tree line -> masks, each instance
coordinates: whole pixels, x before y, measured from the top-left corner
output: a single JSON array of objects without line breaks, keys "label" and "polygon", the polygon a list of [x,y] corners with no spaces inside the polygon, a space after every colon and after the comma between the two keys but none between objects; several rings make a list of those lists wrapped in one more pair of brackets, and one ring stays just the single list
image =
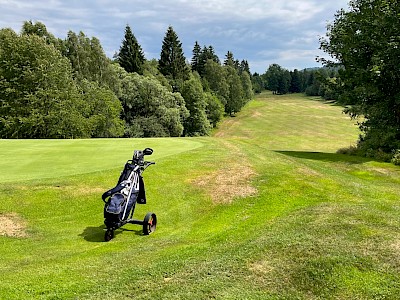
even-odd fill
[{"label": "tree line", "polygon": [[82,32],[76,33],[69,31],[65,39],[57,38],[48,31],[45,25],[39,22],[25,21],[19,34],[8,28],[0,29],[0,138],[67,138],[122,137],[189,136],[207,135],[225,115],[234,115],[253,97],[252,81],[247,61],[238,62],[229,50],[223,62],[215,55],[213,46],[202,46],[195,42],[191,62],[185,58],[180,41],[172,26],[169,26],[163,39],[159,59],[147,60],[142,49],[129,25],[126,26],[124,37],[119,50],[111,60],[106,56],[98,39],[94,37],[89,38]]},{"label": "tree line", "polygon": [[294,69],[292,72],[278,64],[271,64],[264,74],[254,73],[251,78],[254,91],[258,93],[264,90],[269,90],[278,95],[281,95],[289,93],[304,93],[310,96],[320,96],[327,100],[337,100],[337,93],[332,87],[336,80],[338,73],[338,69],[325,67],[319,68],[312,68],[300,70]]}]

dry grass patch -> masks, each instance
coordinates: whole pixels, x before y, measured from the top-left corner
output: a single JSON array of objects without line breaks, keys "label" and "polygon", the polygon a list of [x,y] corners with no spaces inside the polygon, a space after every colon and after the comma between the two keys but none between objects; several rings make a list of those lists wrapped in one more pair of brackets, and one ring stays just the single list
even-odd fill
[{"label": "dry grass patch", "polygon": [[237,164],[233,164],[228,167],[223,168],[213,173],[195,180],[194,184],[198,186],[207,188],[209,194],[213,202],[219,204],[228,204],[232,202],[235,197],[245,197],[253,195],[257,193],[257,189],[250,185],[250,178],[255,175],[254,170],[249,166]]},{"label": "dry grass patch", "polygon": [[[39,186],[20,186],[15,188],[22,191],[37,191],[50,190],[64,192],[69,195],[73,197],[82,196],[86,196],[94,194],[100,195],[99,197],[109,188],[95,187],[79,185],[75,186],[71,185],[64,186],[60,185],[48,186],[41,185]],[[108,187],[111,189],[113,186]]]},{"label": "dry grass patch", "polygon": [[235,145],[226,141],[221,141],[224,145],[235,157],[237,162],[227,161],[222,168],[210,174],[200,177],[193,182],[197,186],[206,188],[213,202],[219,204],[228,204],[232,202],[235,197],[245,197],[254,195],[257,193],[257,189],[250,184],[251,178],[256,175],[255,171],[247,161],[245,157]]},{"label": "dry grass patch", "polygon": [[266,261],[262,260],[264,261],[258,261],[250,264],[249,266],[249,270],[256,275],[264,275],[272,272],[276,269],[275,268],[270,262]]},{"label": "dry grass patch", "polygon": [[26,224],[25,222],[18,214],[14,213],[9,213],[5,214],[0,214],[0,235],[2,236],[15,237],[25,237],[27,236],[26,229]]}]

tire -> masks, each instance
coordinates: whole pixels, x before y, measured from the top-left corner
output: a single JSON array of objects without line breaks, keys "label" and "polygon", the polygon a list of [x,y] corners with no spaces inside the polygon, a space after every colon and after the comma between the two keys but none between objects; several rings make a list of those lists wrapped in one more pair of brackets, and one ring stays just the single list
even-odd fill
[{"label": "tire", "polygon": [[107,229],[106,233],[105,231],[105,236],[104,238],[106,242],[107,242],[114,238],[114,230],[110,229]]},{"label": "tire", "polygon": [[143,222],[143,233],[144,235],[148,235],[155,231],[156,230],[157,220],[156,214],[150,212],[146,214],[146,215]]}]

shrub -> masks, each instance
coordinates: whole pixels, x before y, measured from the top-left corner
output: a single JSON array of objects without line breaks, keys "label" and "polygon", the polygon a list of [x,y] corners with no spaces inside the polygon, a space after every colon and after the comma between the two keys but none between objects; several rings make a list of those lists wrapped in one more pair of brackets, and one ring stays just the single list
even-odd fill
[{"label": "shrub", "polygon": [[351,146],[344,148],[342,148],[338,149],[336,153],[340,154],[353,155],[355,156],[359,154],[358,148],[355,146],[351,145]]},{"label": "shrub", "polygon": [[394,165],[400,165],[400,149],[396,149],[398,150],[395,150],[392,158],[391,161]]}]

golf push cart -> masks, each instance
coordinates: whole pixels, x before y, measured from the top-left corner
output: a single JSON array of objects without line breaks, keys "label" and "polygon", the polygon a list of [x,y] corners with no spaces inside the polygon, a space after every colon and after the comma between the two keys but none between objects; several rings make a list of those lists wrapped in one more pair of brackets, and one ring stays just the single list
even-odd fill
[{"label": "golf push cart", "polygon": [[150,155],[154,152],[151,148],[147,148],[142,151],[135,149],[132,160],[128,160],[119,178],[117,185],[103,194],[102,198],[105,203],[104,210],[104,222],[106,226],[105,241],[110,241],[114,236],[114,231],[128,223],[132,224],[143,225],[143,234],[148,235],[156,230],[157,219],[155,214],[151,212],[147,213],[143,221],[133,219],[133,216],[136,204],[146,204],[145,188],[142,174],[147,167],[156,163],[152,162],[144,161],[144,155]]}]

